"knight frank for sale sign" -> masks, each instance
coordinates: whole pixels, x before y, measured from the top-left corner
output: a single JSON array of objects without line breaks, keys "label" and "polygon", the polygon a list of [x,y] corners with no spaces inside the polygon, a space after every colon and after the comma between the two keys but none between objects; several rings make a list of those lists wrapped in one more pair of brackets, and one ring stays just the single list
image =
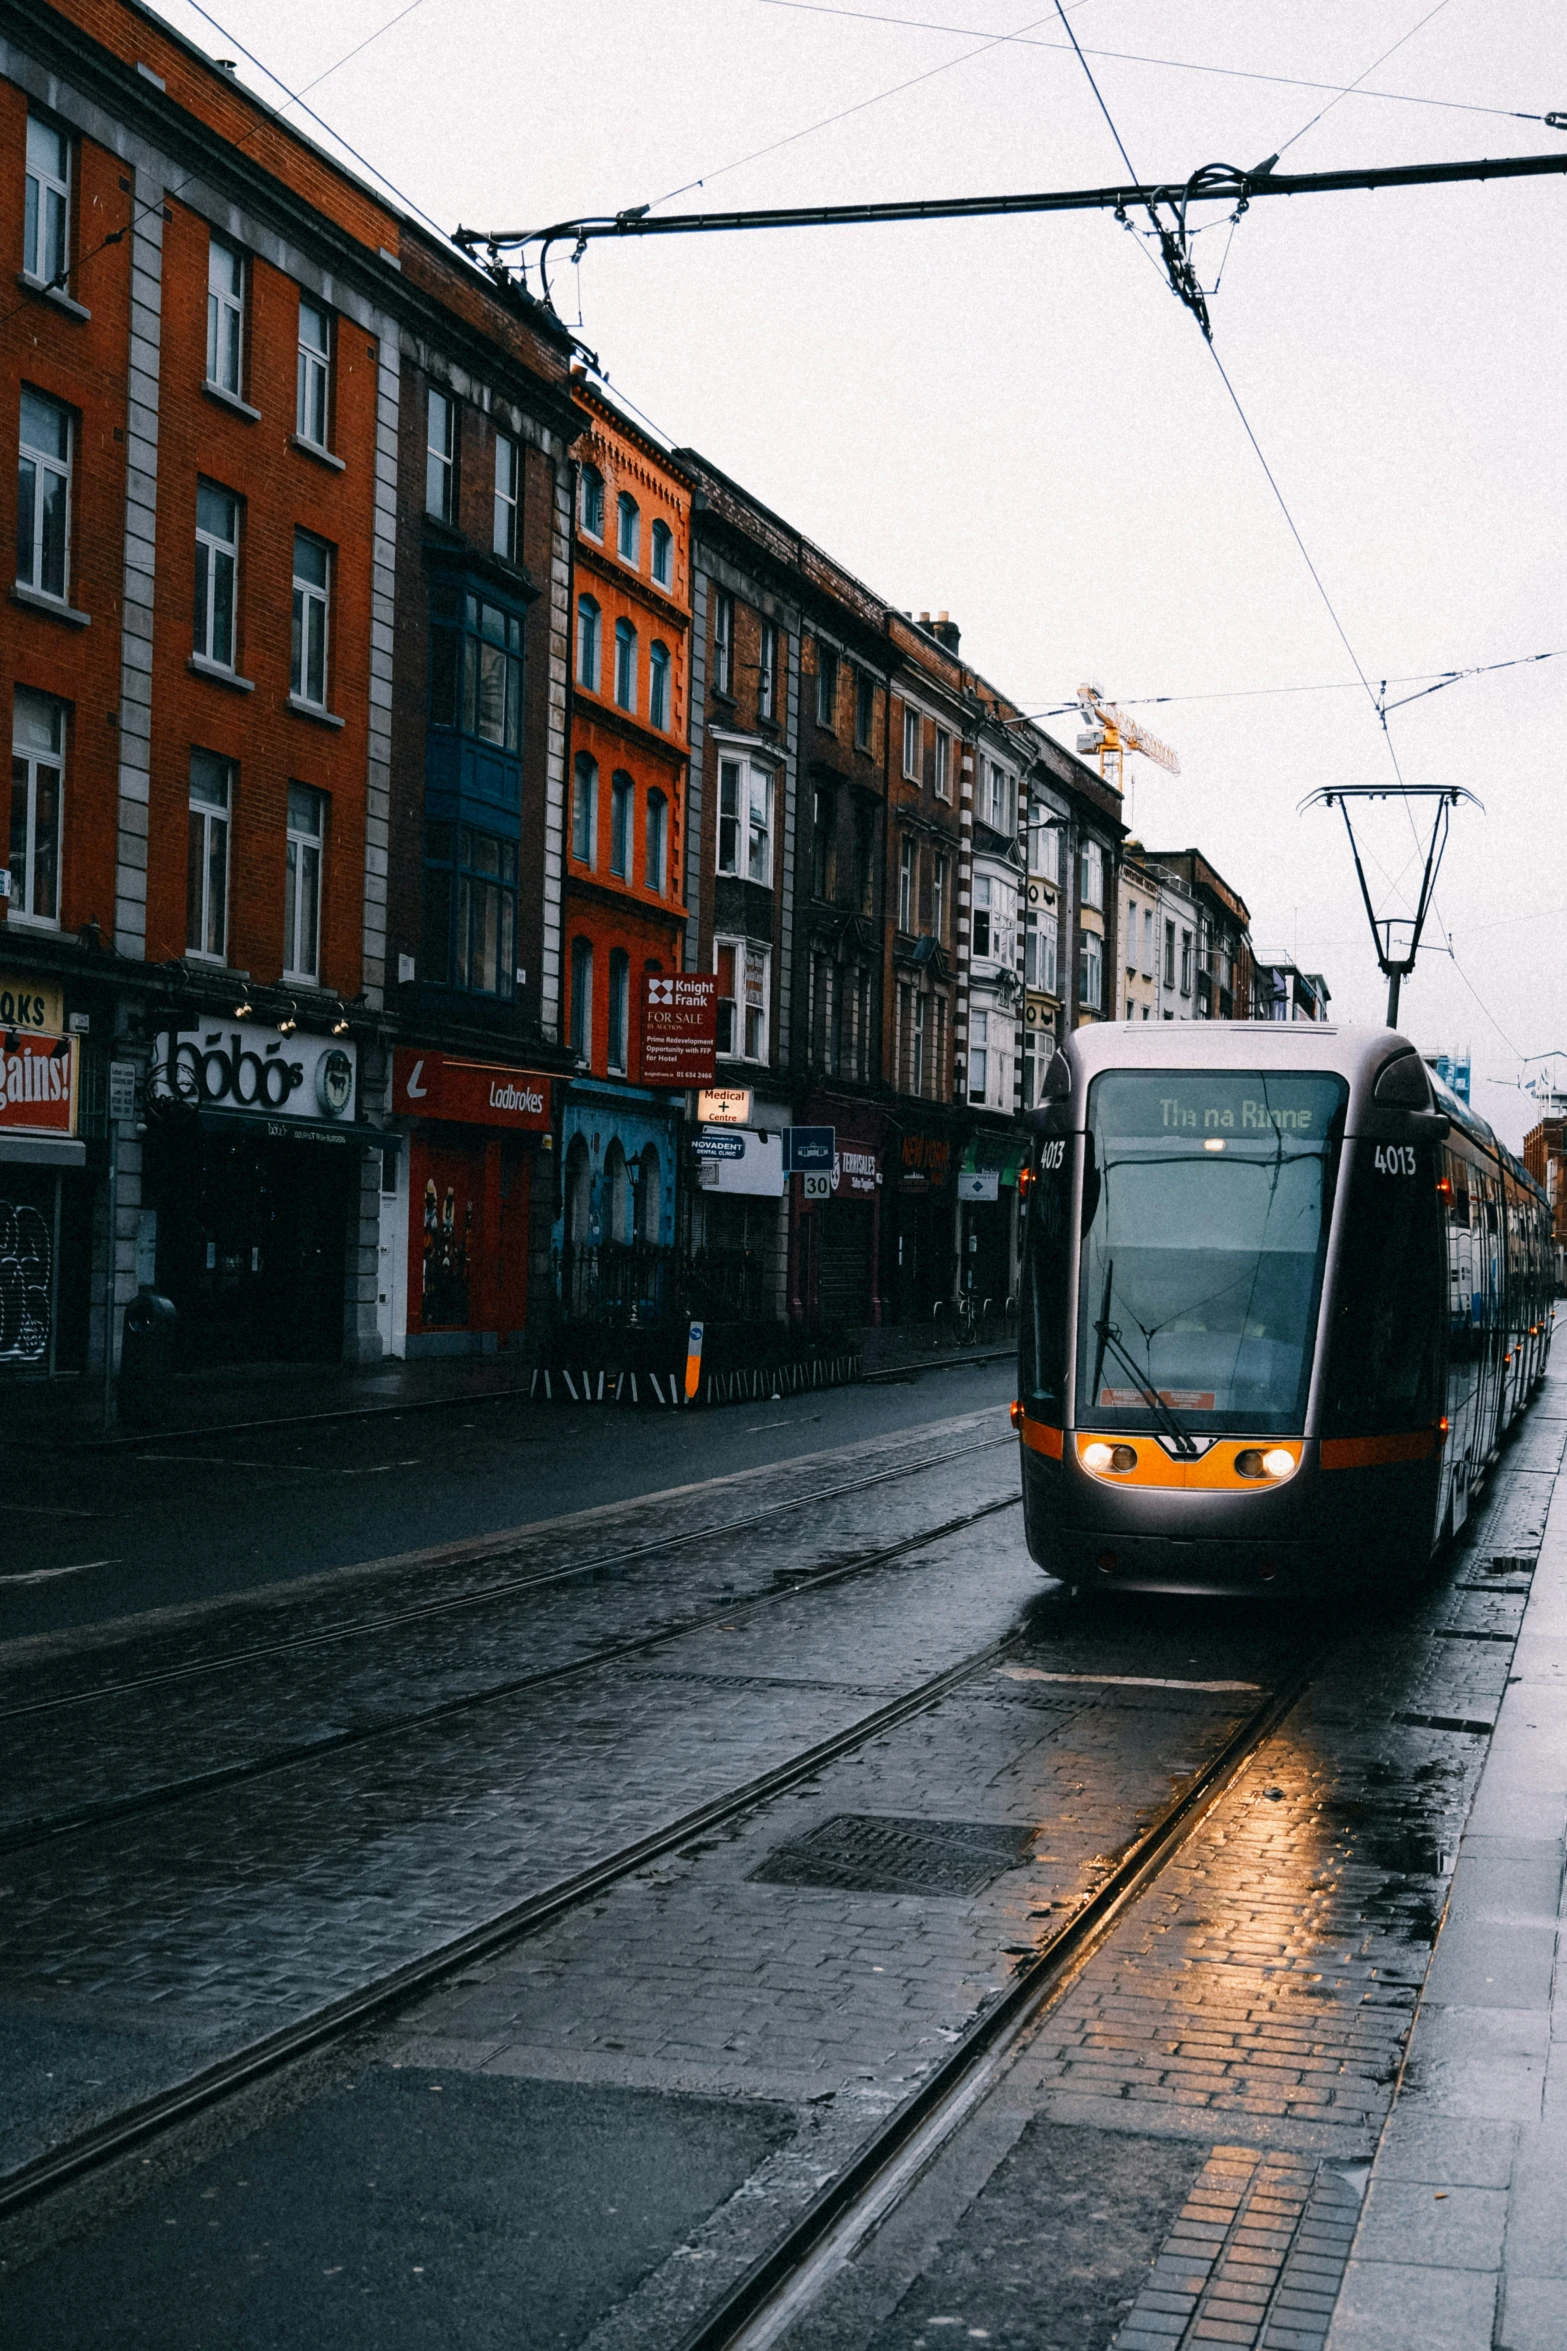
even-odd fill
[{"label": "knight frank for sale sign", "polygon": [[715,1073],[717,978],[714,974],[647,974],[642,1069],[644,1083],[654,1086],[686,1087],[712,1085]]}]

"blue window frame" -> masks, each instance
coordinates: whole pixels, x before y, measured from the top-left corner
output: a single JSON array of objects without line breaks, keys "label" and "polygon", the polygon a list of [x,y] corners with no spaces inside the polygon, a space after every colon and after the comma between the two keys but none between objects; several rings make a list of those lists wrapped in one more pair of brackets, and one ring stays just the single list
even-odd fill
[{"label": "blue window frame", "polygon": [[514,998],[521,793],[521,736],[523,693],[523,609],[483,581],[453,573],[432,581],[426,776],[421,973],[429,983],[505,1002]]}]

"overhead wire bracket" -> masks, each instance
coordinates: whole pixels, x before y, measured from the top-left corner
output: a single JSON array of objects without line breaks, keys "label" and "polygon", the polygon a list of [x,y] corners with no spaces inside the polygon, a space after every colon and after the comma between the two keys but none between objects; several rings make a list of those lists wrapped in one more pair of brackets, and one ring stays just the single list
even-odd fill
[{"label": "overhead wire bracket", "polygon": [[[1397,1027],[1402,980],[1413,971],[1448,837],[1452,809],[1462,800],[1484,810],[1476,795],[1463,787],[1350,785],[1319,788],[1298,804],[1301,810],[1314,805],[1340,807],[1380,970],[1388,981],[1387,1026]],[[1350,810],[1350,801],[1427,800],[1435,804],[1417,904],[1413,916],[1378,916],[1374,907]],[[1407,932],[1403,954],[1394,954],[1394,931]]]}]

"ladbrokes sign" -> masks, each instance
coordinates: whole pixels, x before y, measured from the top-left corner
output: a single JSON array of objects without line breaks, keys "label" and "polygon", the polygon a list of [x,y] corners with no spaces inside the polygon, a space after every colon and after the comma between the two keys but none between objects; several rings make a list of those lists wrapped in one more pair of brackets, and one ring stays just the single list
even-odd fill
[{"label": "ladbrokes sign", "polygon": [[148,1094],[153,1105],[229,1111],[287,1121],[335,1125],[352,1120],[355,1105],[356,1048],[335,1039],[279,1031],[250,1024],[225,1023],[157,1036],[149,1071]]},{"label": "ladbrokes sign", "polygon": [[550,1124],[550,1086],[544,1075],[513,1067],[473,1061],[433,1051],[399,1047],[394,1054],[393,1111],[420,1118],[515,1129],[542,1130]]}]

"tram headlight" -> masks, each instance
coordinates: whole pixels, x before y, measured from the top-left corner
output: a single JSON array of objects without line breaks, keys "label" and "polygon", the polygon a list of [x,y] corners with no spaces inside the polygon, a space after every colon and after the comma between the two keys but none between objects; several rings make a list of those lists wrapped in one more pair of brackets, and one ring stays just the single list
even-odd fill
[{"label": "tram headlight", "polygon": [[1234,1467],[1237,1476],[1254,1481],[1280,1480],[1292,1474],[1298,1466],[1296,1455],[1286,1448],[1277,1446],[1264,1449],[1254,1447],[1242,1449],[1235,1457]]},{"label": "tram headlight", "polygon": [[1084,1465],[1091,1473],[1124,1475],[1137,1467],[1136,1447],[1124,1443],[1112,1444],[1094,1439],[1083,1448],[1081,1458]]},{"label": "tram headlight", "polygon": [[1272,1478],[1282,1478],[1292,1473],[1296,1466],[1295,1456],[1285,1448],[1276,1447],[1265,1450],[1262,1457],[1262,1465],[1266,1473]]}]

